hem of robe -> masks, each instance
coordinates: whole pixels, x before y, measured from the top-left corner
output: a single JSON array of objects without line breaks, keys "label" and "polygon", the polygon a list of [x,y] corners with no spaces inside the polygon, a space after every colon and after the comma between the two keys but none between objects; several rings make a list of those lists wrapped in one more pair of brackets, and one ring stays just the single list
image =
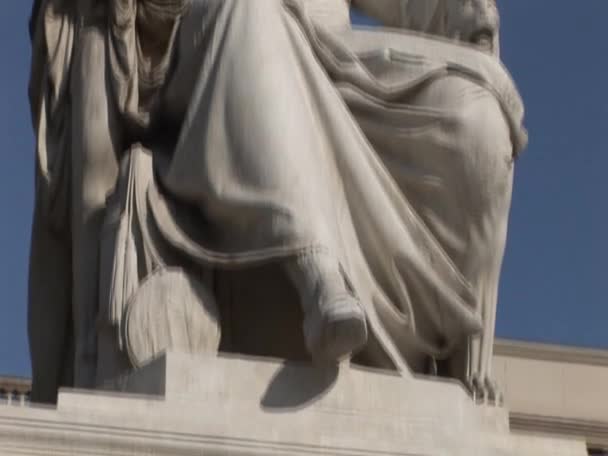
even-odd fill
[{"label": "hem of robe", "polygon": [[[316,25],[303,11],[297,0],[284,0],[302,29],[321,64],[335,84],[351,84],[363,92],[385,101],[397,101],[418,89],[423,84],[433,79],[450,73],[471,79],[490,90],[499,100],[511,128],[515,155],[525,146],[526,134],[521,125],[523,106],[511,79],[497,59],[474,49],[432,37],[401,30],[379,29],[350,29],[330,30]],[[148,192],[148,202],[157,223],[167,240],[184,252],[207,263],[227,267],[243,267],[259,264],[313,251],[328,250],[321,245],[297,243],[235,253],[220,252],[207,249],[189,237],[180,227],[181,222],[177,212],[170,209],[171,204],[164,199],[153,184]],[[417,60],[421,63],[418,73],[410,74],[402,73],[397,80],[383,79],[391,72],[375,71],[372,63],[385,60],[391,70],[405,60],[411,63]],[[457,268],[449,261],[443,271],[450,275],[448,287],[460,287],[463,301],[475,301]],[[56,184],[60,173],[52,173],[47,178],[52,184]],[[387,309],[399,313],[404,321],[409,316],[388,304]],[[391,321],[402,328],[405,323]],[[57,197],[54,191],[46,197]],[[465,310],[473,313],[471,304]],[[417,54],[412,49],[425,49]],[[382,300],[391,301],[382,295]],[[439,351],[428,349],[439,355]]]},{"label": "hem of robe", "polygon": [[[174,200],[170,195],[166,196],[155,180],[151,180],[147,188],[146,197],[150,215],[164,242],[199,265],[222,270],[240,270],[282,261],[302,255],[314,253],[332,253],[331,249],[321,244],[311,243],[295,243],[257,249],[243,250],[236,252],[221,251],[208,246],[190,234],[198,230],[189,219],[179,214],[187,212],[188,206]],[[403,373],[410,372],[399,351],[392,335],[396,331],[387,331],[386,320],[379,315],[378,308],[391,314],[390,326],[399,326],[402,330],[408,328],[408,333],[415,333],[415,322],[408,314],[395,309],[381,287],[375,286],[370,297],[372,302],[365,306],[366,312],[371,329],[370,333],[378,342],[397,370]],[[479,321],[479,316],[472,310],[475,299],[470,287],[446,255],[442,257],[450,263],[449,271],[456,275],[452,284],[460,284],[459,294],[465,303],[460,310],[467,314],[462,317],[469,322],[469,328],[462,328],[462,337],[479,331],[472,329]],[[415,343],[428,355],[438,359],[446,358],[459,342],[460,337],[451,337],[440,350],[424,340],[416,340]],[[350,271],[336,257],[345,280],[359,297],[358,287],[352,279]],[[156,169],[157,174],[163,170]]]},{"label": "hem of robe", "polygon": [[[436,78],[456,74],[472,81],[489,90],[498,100],[511,130],[514,157],[526,145],[527,135],[522,126],[523,104],[511,78],[497,58],[486,54],[476,49],[421,34],[401,30],[379,29],[329,29],[315,24],[304,12],[298,0],[284,0],[284,4],[300,26],[321,65],[335,85],[351,85],[362,92],[385,102],[397,102],[415,92],[424,84]],[[188,223],[156,187],[152,185],[148,194],[148,203],[156,223],[166,241],[198,262],[222,268],[239,268],[266,263],[309,252],[330,250],[323,246],[312,243],[288,243],[245,249],[239,252],[223,252],[209,247],[209,243],[199,242],[196,236],[189,235]],[[448,277],[445,287],[460,297],[463,305],[451,310],[470,323],[466,329],[453,330],[440,349],[427,345],[425,351],[439,358],[451,351],[461,338],[477,333],[475,322],[480,318],[474,310],[476,300],[471,287],[437,241],[432,237],[427,240],[437,255],[433,257],[440,263],[431,265],[440,277]],[[407,309],[394,308],[379,286],[370,296],[374,302],[370,307],[377,307],[376,298],[386,302],[379,306],[383,312],[388,310],[401,316],[398,322],[392,321],[395,330],[415,326],[411,314],[408,318]],[[417,71],[403,71],[394,79],[390,79],[392,72],[383,70],[407,69],[403,62],[418,62]],[[414,212],[410,217],[415,232],[427,239],[422,224]],[[369,64],[383,59],[387,65],[378,69]]]}]

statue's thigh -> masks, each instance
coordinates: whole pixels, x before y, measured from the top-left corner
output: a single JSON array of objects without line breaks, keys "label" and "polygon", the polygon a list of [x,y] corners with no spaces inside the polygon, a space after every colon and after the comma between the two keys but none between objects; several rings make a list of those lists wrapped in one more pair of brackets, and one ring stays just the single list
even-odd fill
[{"label": "statue's thigh", "polygon": [[512,191],[513,173],[513,148],[510,128],[498,101],[492,93],[480,85],[465,78],[453,76],[440,79],[428,86],[414,101],[417,105],[437,109],[443,113],[442,127],[451,165],[444,175],[449,188],[453,189],[454,201],[458,203],[462,238],[467,242],[456,262],[464,276],[474,288],[477,295],[477,310],[483,319],[483,334],[464,345],[450,360],[450,373],[464,380],[477,376],[484,377],[488,372],[491,359],[500,271],[504,252]]},{"label": "statue's thigh", "polygon": [[[462,274],[477,289],[494,289],[497,283],[505,245],[513,182],[513,150],[510,127],[496,97],[484,87],[463,77],[452,76],[439,79],[427,87],[414,101],[417,105],[435,109],[442,114],[436,146],[442,149],[436,156],[439,162],[436,169],[446,191],[435,204],[443,202],[446,206],[444,213],[451,214],[450,220],[463,242],[459,252],[453,256]],[[484,306],[488,299],[480,299],[480,306]],[[496,303],[487,303],[492,307]]]},{"label": "statue's thigh", "polygon": [[[447,201],[458,206],[464,230],[471,230],[470,236],[486,238],[487,242],[494,243],[493,233],[506,225],[511,199],[513,171],[513,147],[510,127],[498,100],[493,93],[481,85],[462,76],[449,76],[437,79],[420,91],[411,101],[414,106],[437,112],[437,127],[432,136],[433,155],[438,161],[435,168],[445,187],[458,191],[446,194]],[[485,229],[489,222],[492,226],[491,230]],[[472,233],[484,229],[485,233]]]}]

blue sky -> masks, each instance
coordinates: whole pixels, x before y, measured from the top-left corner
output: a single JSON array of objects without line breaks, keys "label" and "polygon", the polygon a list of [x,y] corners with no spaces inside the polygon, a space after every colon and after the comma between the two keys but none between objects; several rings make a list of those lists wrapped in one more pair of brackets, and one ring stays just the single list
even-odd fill
[{"label": "blue sky", "polygon": [[[608,60],[608,40],[605,35],[605,22],[608,15],[608,0],[499,0],[503,20],[502,54],[521,91],[527,107],[527,126],[530,132],[530,146],[518,162],[508,244],[501,285],[497,331],[500,337],[608,348],[608,206],[605,201],[608,191]],[[29,375],[26,321],[27,266],[33,197],[33,140],[26,94],[29,65],[29,43],[27,35],[28,0],[5,2],[0,20],[0,47],[3,64],[0,73],[0,211],[0,374]]]}]

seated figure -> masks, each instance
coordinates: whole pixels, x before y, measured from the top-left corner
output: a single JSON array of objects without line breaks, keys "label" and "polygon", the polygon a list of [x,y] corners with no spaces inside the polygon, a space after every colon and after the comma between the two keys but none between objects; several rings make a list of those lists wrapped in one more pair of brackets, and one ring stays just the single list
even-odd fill
[{"label": "seated figure", "polygon": [[[273,266],[285,273],[256,285],[266,289],[286,280],[295,290],[301,311],[302,344],[315,361],[327,363],[353,356],[355,361],[377,367],[439,373],[460,378],[478,392],[496,396],[489,370],[493,342],[498,283],[506,238],[514,159],[526,144],[522,103],[511,79],[498,60],[498,14],[493,1],[421,0],[359,0],[354,5],[393,28],[351,28],[346,0],[121,0],[72,3],[66,0],[46,0],[36,21],[31,91],[33,116],[38,135],[38,185],[31,260],[30,326],[34,400],[52,400],[60,383],[93,388],[129,365],[122,328],[130,297],[150,273],[168,266],[214,274]],[[103,219],[108,226],[125,215],[139,222],[139,239],[129,222],[124,235],[133,243],[104,243]],[[138,176],[129,171],[127,152],[144,151],[150,158]],[[133,199],[133,203],[119,202],[117,212],[106,197],[114,191]],[[48,251],[64,261],[59,271],[49,272]],[[51,291],[41,284],[51,273],[59,277]],[[264,301],[249,304],[263,315]],[[110,251],[110,268],[102,258]]]}]

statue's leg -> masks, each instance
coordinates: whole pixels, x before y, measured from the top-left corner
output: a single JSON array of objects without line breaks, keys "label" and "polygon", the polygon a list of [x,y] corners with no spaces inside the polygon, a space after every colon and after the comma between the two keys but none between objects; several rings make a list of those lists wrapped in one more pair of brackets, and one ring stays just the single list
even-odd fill
[{"label": "statue's leg", "polygon": [[[481,316],[483,323],[483,331],[480,335],[471,337],[456,351],[450,362],[450,374],[468,383],[476,394],[495,399],[498,393],[491,374],[499,279],[505,247],[509,212],[511,201],[513,172],[512,145],[509,127],[498,101],[489,91],[475,83],[464,78],[454,76],[440,79],[431,84],[414,101],[417,105],[442,109],[447,114],[444,126],[445,138],[450,138],[449,150],[453,158],[453,169],[458,172],[442,174],[442,179],[447,188],[454,189],[444,203],[455,208],[459,213],[452,213],[446,221],[452,220],[462,242],[461,249],[455,249],[452,256],[463,275],[474,288],[477,296],[477,311]],[[450,214],[448,206],[443,213]]]},{"label": "statue's leg", "polygon": [[103,28],[98,25],[89,25],[84,27],[80,33],[73,67],[71,87],[72,109],[72,208],[73,284],[73,311],[75,342],[74,382],[76,387],[94,387],[97,361],[97,334],[96,321],[98,309],[99,252],[101,226],[103,221],[106,198],[114,186],[118,171],[117,151],[121,150],[119,139],[118,116],[111,103],[111,95],[107,86],[105,67],[106,58]]},{"label": "statue's leg", "polygon": [[28,314],[28,330],[32,371],[32,385],[31,398],[32,402],[56,403],[58,387],[72,385],[71,320],[71,302],[72,276],[70,239],[68,233],[58,233],[52,229],[40,206],[40,201],[36,198],[32,228],[29,271]]},{"label": "statue's leg", "polygon": [[[413,350],[432,352],[420,342],[444,349],[458,347],[448,364],[439,359],[438,370],[441,374],[459,378],[470,384],[480,384],[487,390],[491,389],[490,373],[498,281],[504,249],[512,186],[512,147],[509,128],[498,102],[489,90],[465,77],[452,75],[431,80],[399,103],[362,105],[358,98],[345,91],[345,96],[366,135],[415,213],[451,262],[464,287],[453,295],[466,291],[465,309],[436,292],[447,277],[432,270],[406,281],[415,322]],[[400,347],[405,358],[423,367],[421,359],[403,349],[411,342],[405,339]],[[460,310],[472,311],[472,318],[462,319]],[[477,333],[482,328],[484,334],[465,340],[465,335]]]},{"label": "statue's leg", "polygon": [[[177,118],[190,109],[174,159],[172,170],[179,179],[168,176],[168,188],[202,206],[206,214],[224,232],[238,225],[249,226],[248,236],[290,231],[288,237],[302,239],[302,243],[329,245],[330,231],[315,200],[338,192],[329,186],[339,186],[338,180],[332,176],[331,164],[319,173],[319,163],[326,158],[322,155],[328,148],[320,131],[314,98],[320,84],[335,98],[335,92],[295,20],[280,0],[248,1],[194,1],[188,16],[182,22],[178,65],[166,93],[169,107],[167,111]],[[304,326],[308,348],[315,358],[337,359],[347,355],[364,343],[367,336],[365,318],[357,300],[347,289],[337,258],[331,252],[322,260],[315,255],[301,257],[290,265],[289,274],[298,289],[305,316]],[[202,161],[213,164],[217,171],[204,178],[197,177],[193,185],[186,185],[179,163],[183,161],[191,171]],[[321,183],[317,186],[302,177],[308,175]],[[237,234],[231,238],[237,243],[241,235]]]},{"label": "statue's leg", "polygon": [[[479,237],[472,236],[472,243],[479,244],[473,249],[486,254],[482,272],[478,272],[479,281],[477,282],[478,302],[483,321],[483,332],[478,336],[470,338],[464,351],[469,353],[467,379],[468,383],[476,394],[493,401],[501,401],[501,395],[492,375],[493,345],[494,345],[499,282],[506,242],[512,192],[513,176],[512,143],[510,137],[510,130],[503,113],[496,99],[486,91],[483,96],[472,100],[467,112],[467,124],[464,128],[464,132],[471,140],[471,150],[502,158],[497,164],[504,172],[500,176],[502,183],[486,194],[485,203],[480,205],[486,214],[478,220],[477,228],[474,233]],[[488,172],[488,178],[492,179],[494,173]]]}]

